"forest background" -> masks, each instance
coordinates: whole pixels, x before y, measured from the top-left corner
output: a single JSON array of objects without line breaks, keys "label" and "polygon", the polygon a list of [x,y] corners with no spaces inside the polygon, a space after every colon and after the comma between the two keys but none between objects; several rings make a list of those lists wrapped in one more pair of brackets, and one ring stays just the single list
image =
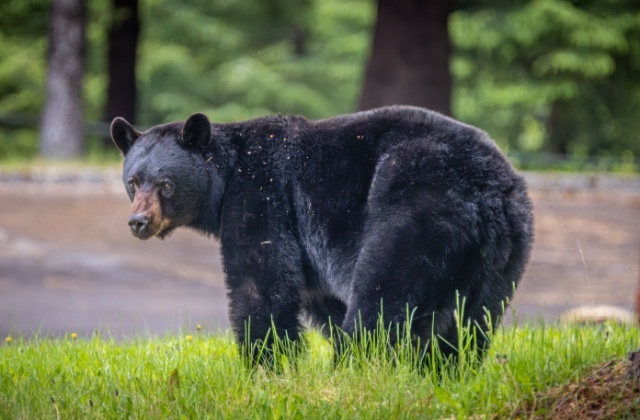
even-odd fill
[{"label": "forest background", "polygon": [[[636,0],[477,0],[300,0],[189,0],[4,0],[0,5],[0,160],[75,157],[90,154],[116,156],[107,138],[108,122],[118,114],[143,127],[183,119],[198,110],[218,122],[241,120],[274,113],[294,113],[317,119],[393,103],[424,105],[486,130],[519,166],[551,167],[559,162],[578,162],[577,169],[619,168],[638,172],[640,151],[640,2]],[[69,78],[79,86],[77,111],[64,111],[64,104],[51,88],[51,77],[57,71],[77,60],[76,73]],[[82,127],[56,139],[47,122],[48,107],[80,121]],[[80,36],[74,59],[58,58],[65,46],[55,28],[72,28],[77,25]]]}]

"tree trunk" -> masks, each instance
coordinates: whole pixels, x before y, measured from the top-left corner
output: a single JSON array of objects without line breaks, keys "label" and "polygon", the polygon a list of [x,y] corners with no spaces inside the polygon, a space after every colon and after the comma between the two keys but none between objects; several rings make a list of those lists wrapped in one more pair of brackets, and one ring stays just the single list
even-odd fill
[{"label": "tree trunk", "polygon": [[572,138],[575,134],[572,126],[574,122],[571,110],[571,104],[565,100],[557,99],[552,104],[548,119],[547,128],[549,135],[549,143],[547,149],[550,152],[565,155],[568,153],[568,147],[571,142]]},{"label": "tree trunk", "polygon": [[[132,123],[135,122],[137,99],[137,91],[135,70],[136,66],[136,54],[140,28],[138,13],[138,0],[113,0],[112,20],[108,36],[108,74],[109,80],[107,94],[107,101],[104,116],[104,121],[111,122],[115,117],[120,116]],[[111,138],[106,138],[105,142],[110,148],[113,144]]]},{"label": "tree trunk", "polygon": [[46,85],[46,100],[42,115],[40,138],[40,152],[43,157],[62,159],[80,156],[84,150],[84,133],[82,87],[84,71],[86,11],[86,2],[82,0],[53,0],[51,10],[49,29],[48,71]]},{"label": "tree trunk", "polygon": [[365,78],[364,88],[360,104],[362,110],[393,104],[406,104],[426,107],[447,115],[451,115],[451,102],[452,80],[449,67],[451,45],[448,33],[448,19],[451,9],[451,0],[378,0],[377,22],[374,30],[373,47]]}]

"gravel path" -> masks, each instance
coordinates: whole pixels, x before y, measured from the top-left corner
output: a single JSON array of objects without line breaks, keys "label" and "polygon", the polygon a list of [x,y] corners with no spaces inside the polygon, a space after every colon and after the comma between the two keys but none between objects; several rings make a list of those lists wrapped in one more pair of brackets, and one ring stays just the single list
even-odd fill
[{"label": "gravel path", "polygon": [[[161,335],[178,331],[192,331],[198,323],[209,331],[228,328],[225,292],[216,242],[185,230],[177,232],[167,240],[137,241],[129,234],[127,224],[130,205],[120,181],[118,168],[70,170],[66,167],[0,173],[0,336],[45,332],[56,335],[75,332],[85,336],[102,329],[117,337],[145,334]],[[515,298],[507,322],[513,322],[513,311],[518,320],[555,319],[566,310],[581,305],[606,304],[632,310],[639,285],[640,247],[640,177],[545,175],[530,173],[528,177],[536,213],[536,241],[531,262]]]}]

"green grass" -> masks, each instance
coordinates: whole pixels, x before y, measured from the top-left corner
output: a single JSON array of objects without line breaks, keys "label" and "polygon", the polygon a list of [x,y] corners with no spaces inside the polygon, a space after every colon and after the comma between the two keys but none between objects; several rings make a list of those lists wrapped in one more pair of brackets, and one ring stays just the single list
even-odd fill
[{"label": "green grass", "polygon": [[465,418],[472,415],[495,417],[513,417],[525,401],[531,402],[541,392],[557,385],[577,380],[591,368],[603,361],[621,357],[638,347],[640,336],[638,329],[611,324],[586,327],[572,326],[541,325],[501,328],[493,338],[493,345],[482,364],[467,364],[447,375],[422,374],[403,358],[393,360],[384,352],[346,363],[334,368],[331,345],[316,333],[307,334],[307,348],[294,366],[286,361],[286,355],[279,355],[283,369],[278,373],[272,373],[261,368],[247,369],[238,356],[231,334],[205,334],[197,331],[161,338],[137,338],[121,341],[99,337],[74,339],[71,335],[56,339],[37,337],[26,339],[14,337],[0,347],[0,418],[208,418]]}]

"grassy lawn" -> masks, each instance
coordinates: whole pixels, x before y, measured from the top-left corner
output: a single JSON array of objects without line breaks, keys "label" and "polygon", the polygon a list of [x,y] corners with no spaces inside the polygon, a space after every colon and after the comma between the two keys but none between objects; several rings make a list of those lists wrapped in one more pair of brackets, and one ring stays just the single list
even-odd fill
[{"label": "grassy lawn", "polygon": [[[294,368],[281,354],[282,370],[276,373],[257,368],[250,370],[241,362],[230,334],[208,334],[196,330],[162,338],[136,338],[120,341],[99,337],[76,337],[71,332],[64,338],[37,337],[28,339],[17,337],[6,338],[0,348],[0,418],[162,418],[465,418],[472,416],[495,418],[562,417],[562,403],[571,402],[574,409],[591,410],[594,403],[604,405],[615,418],[640,412],[640,395],[631,377],[626,355],[639,348],[640,336],[637,328],[608,324],[583,327],[539,324],[534,326],[508,327],[499,330],[493,338],[493,345],[482,365],[465,364],[445,375],[419,373],[403,358],[392,360],[383,352],[364,358],[357,354],[337,368],[333,366],[331,345],[316,333],[307,334],[307,351],[300,356]],[[607,395],[580,402],[582,397],[598,387]],[[608,376],[598,383],[598,371]]]}]

